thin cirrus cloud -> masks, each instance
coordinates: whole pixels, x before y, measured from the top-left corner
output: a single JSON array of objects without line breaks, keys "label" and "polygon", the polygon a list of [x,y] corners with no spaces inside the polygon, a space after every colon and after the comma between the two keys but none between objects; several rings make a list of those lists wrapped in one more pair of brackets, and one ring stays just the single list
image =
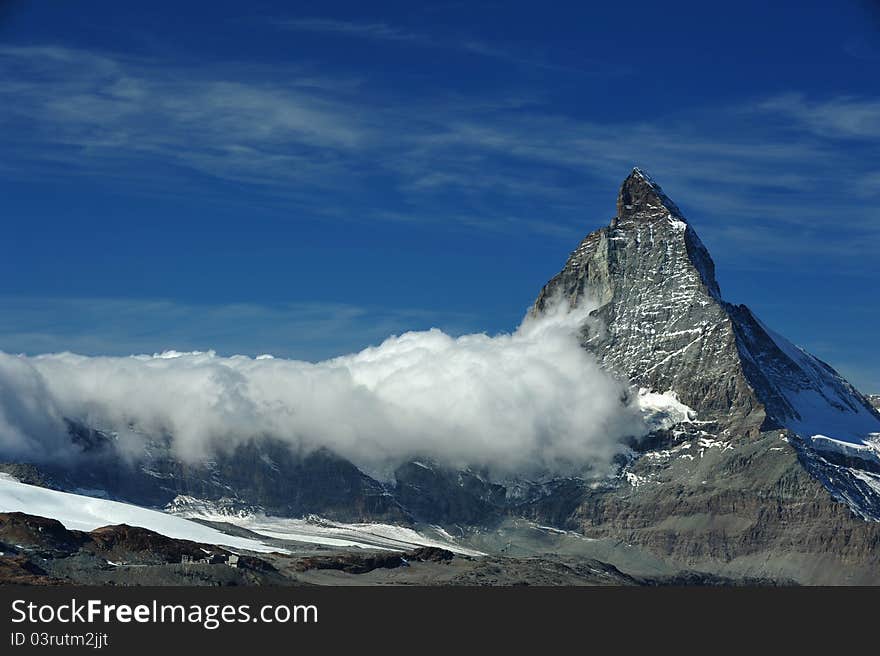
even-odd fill
[{"label": "thin cirrus cloud", "polygon": [[851,97],[846,96],[820,101],[811,101],[802,94],[790,93],[767,99],[759,105],[759,110],[793,119],[799,127],[823,137],[880,140],[880,99]]},{"label": "thin cirrus cloud", "polygon": [[359,22],[320,18],[303,18],[271,21],[276,27],[293,31],[317,33],[324,35],[363,39],[408,46],[456,51],[519,66],[560,71],[582,75],[592,75],[613,76],[626,74],[629,70],[610,62],[580,61],[578,67],[553,61],[547,54],[532,47],[527,56],[515,49],[504,47],[471,37],[453,36],[436,36],[406,29],[383,22]]},{"label": "thin cirrus cloud", "polygon": [[335,34],[387,41],[397,41],[405,43],[414,43],[432,46],[438,43],[434,38],[424,35],[411,32],[383,23],[375,23],[343,21],[321,18],[308,18],[304,19],[292,19],[281,21],[275,21],[277,26],[293,30]]},{"label": "thin cirrus cloud", "polygon": [[34,155],[28,149],[53,144],[58,150],[47,155],[63,159],[65,146],[76,151],[66,153],[70,160],[81,160],[86,167],[106,165],[108,161],[134,157],[167,160],[220,177],[256,182],[275,169],[277,178],[296,178],[308,162],[313,183],[320,175],[320,155],[352,149],[363,139],[363,130],[343,112],[344,108],[317,94],[310,78],[304,76],[302,89],[294,81],[283,84],[259,84],[221,78],[194,79],[184,70],[158,66],[153,62],[121,59],[62,48],[0,48],[0,62],[6,75],[0,86],[0,95],[4,100],[3,120],[13,124],[27,124],[35,130],[25,139],[12,137],[12,143],[25,155]]},{"label": "thin cirrus cloud", "polygon": [[[212,180],[236,182],[277,203],[301,206],[319,215],[357,215],[359,220],[445,221],[473,230],[524,231],[574,238],[583,230],[584,210],[606,206],[584,202],[615,185],[633,163],[658,171],[667,190],[712,223],[727,217],[768,226],[782,242],[790,226],[830,227],[842,211],[863,242],[877,244],[876,218],[856,200],[876,194],[876,168],[866,165],[863,153],[837,148],[840,138],[868,142],[880,136],[880,100],[845,98],[811,100],[796,94],[746,101],[737,107],[697,109],[662,122],[604,122],[550,112],[537,93],[512,92],[473,100],[430,91],[399,98],[390,90],[365,94],[360,80],[313,70],[266,71],[229,65],[192,70],[168,60],[126,57],[53,46],[0,47],[0,120],[6,157],[0,166],[9,177],[40,176],[63,165],[66,175],[95,175],[167,193],[190,193],[192,181],[176,182],[167,166]],[[421,36],[382,24],[363,25],[313,20],[295,22],[296,29],[325,30],[409,44]],[[344,203],[381,184],[388,207],[356,202],[357,213]],[[821,241],[800,241],[804,248],[822,251]],[[735,239],[718,243],[722,251],[738,247]],[[750,119],[758,115],[778,119],[757,123]]]}]

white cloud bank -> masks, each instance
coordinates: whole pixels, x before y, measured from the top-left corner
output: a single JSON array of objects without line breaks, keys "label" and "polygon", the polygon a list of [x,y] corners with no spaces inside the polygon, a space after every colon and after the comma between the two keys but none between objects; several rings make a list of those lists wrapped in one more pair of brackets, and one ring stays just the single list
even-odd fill
[{"label": "white cloud bank", "polygon": [[196,460],[254,437],[273,436],[302,449],[326,447],[375,475],[387,475],[393,467],[409,458],[428,457],[450,465],[486,465],[499,474],[570,470],[572,466],[607,464],[621,449],[621,439],[646,432],[637,408],[621,402],[627,388],[602,371],[592,356],[579,346],[577,333],[592,308],[560,306],[539,320],[528,316],[514,333],[498,335],[470,334],[455,338],[435,329],[389,337],[379,346],[318,363],[264,357],[221,357],[212,352],[172,353],[151,356],[88,357],[65,353],[28,357],[0,353],[0,456],[9,459],[59,458],[69,446],[64,417],[119,434],[120,442],[137,449],[140,436],[169,433],[177,456]]}]

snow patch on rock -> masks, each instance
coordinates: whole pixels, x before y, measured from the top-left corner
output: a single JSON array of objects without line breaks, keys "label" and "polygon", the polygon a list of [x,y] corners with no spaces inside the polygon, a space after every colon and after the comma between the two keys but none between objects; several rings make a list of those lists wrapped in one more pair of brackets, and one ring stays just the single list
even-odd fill
[{"label": "snow patch on rock", "polygon": [[644,420],[651,430],[667,429],[678,424],[690,422],[696,418],[696,411],[679,401],[676,392],[670,390],[662,393],[657,393],[645,388],[640,388],[636,399]]}]

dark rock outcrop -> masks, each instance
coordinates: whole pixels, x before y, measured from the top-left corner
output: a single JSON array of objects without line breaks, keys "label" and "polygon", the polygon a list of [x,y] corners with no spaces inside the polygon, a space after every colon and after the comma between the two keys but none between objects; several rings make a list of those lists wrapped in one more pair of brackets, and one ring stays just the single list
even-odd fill
[{"label": "dark rock outcrop", "polygon": [[364,574],[377,569],[396,569],[417,562],[434,562],[439,563],[448,562],[456,558],[455,554],[445,549],[434,547],[422,547],[406,553],[364,553],[352,552],[323,556],[313,556],[298,559],[293,567],[294,571],[303,572],[311,570],[335,570],[351,574]]},{"label": "dark rock outcrop", "polygon": [[51,576],[44,570],[25,556],[12,556],[0,555],[0,585],[25,585],[36,586],[65,584],[65,580]]},{"label": "dark rock outcrop", "polygon": [[23,549],[32,550],[48,556],[64,556],[75,552],[83,546],[88,540],[87,536],[80,532],[67,530],[58,520],[17,512],[0,513],[0,545],[5,545],[0,550],[6,551]]},{"label": "dark rock outcrop", "polygon": [[506,490],[503,486],[491,483],[485,478],[470,470],[458,471],[443,467],[435,463],[411,462],[400,467],[395,471],[396,486],[394,490],[396,497],[401,504],[422,521],[447,525],[451,524],[480,525],[493,522],[504,511]]},{"label": "dark rock outcrop", "polygon": [[[271,583],[284,581],[273,565],[265,559],[253,555],[239,554],[231,561],[232,552],[222,547],[168,537],[147,529],[122,524],[98,528],[90,532],[67,529],[55,519],[15,512],[0,514],[0,584],[11,583],[42,585],[65,583],[103,583],[144,584],[187,583],[194,572],[201,584]],[[140,580],[128,575],[136,572]],[[233,562],[235,567],[226,567]]]},{"label": "dark rock outcrop", "polygon": [[0,463],[0,473],[6,474],[18,481],[26,484],[33,485],[50,489],[63,489],[62,485],[52,479],[45,469],[33,464],[9,462],[10,463]]}]

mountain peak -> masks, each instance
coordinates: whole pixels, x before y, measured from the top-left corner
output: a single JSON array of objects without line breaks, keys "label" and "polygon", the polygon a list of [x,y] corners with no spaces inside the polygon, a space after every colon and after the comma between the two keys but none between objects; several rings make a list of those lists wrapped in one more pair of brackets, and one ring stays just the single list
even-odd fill
[{"label": "mountain peak", "polygon": [[654,180],[652,176],[642,169],[634,167],[622,184],[618,193],[617,206],[617,218],[662,215],[672,214],[677,218],[683,219],[680,211],[676,205],[663,191],[659,184]]},{"label": "mountain peak", "polygon": [[636,166],[632,170],[629,177],[635,176],[642,179],[649,184],[653,186],[657,186],[656,182],[653,178],[648,172],[643,170]]},{"label": "mountain peak", "polygon": [[715,277],[715,268],[708,251],[672,201],[646,172],[635,167],[624,181],[618,195],[618,214],[608,226],[588,234],[569,258],[562,271],[546,284],[535,304],[540,313],[547,300],[561,295],[574,305],[584,296],[599,305],[593,314],[599,328],[584,325],[583,345],[595,353],[604,367],[638,387],[661,393],[671,390],[703,420],[715,421],[731,432],[751,436],[770,429],[785,428],[827,447],[841,443],[846,453],[871,453],[880,464],[880,449],[873,448],[880,431],[880,416],[870,402],[829,366],[795,346],[763,325],[748,308],[724,302]]}]

